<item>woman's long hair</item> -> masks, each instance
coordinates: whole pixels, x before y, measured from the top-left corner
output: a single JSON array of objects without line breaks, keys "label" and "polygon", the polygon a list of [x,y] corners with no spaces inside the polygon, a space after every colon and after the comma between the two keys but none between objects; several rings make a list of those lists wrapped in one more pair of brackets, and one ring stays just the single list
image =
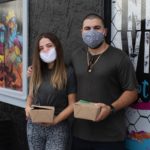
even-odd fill
[{"label": "woman's long hair", "polygon": [[36,93],[43,80],[44,74],[45,74],[47,69],[48,69],[48,64],[44,62],[40,59],[39,53],[40,51],[39,47],[39,43],[42,38],[48,38],[54,45],[56,50],[57,56],[56,61],[55,59],[54,64],[52,70],[52,76],[50,78],[50,83],[52,83],[53,87],[60,90],[61,89],[66,86],[67,80],[67,75],[65,66],[64,62],[63,51],[62,46],[58,38],[52,33],[41,33],[37,39],[34,52],[33,54],[33,58],[32,65],[33,71],[32,73],[30,86],[32,87],[32,92],[33,90],[35,94]]}]

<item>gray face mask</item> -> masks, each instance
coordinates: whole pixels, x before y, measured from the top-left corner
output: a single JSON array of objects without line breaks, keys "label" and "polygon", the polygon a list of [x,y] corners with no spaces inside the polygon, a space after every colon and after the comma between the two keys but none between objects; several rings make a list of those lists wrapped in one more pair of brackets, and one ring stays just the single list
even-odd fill
[{"label": "gray face mask", "polygon": [[82,35],[83,40],[87,46],[93,49],[97,48],[103,43],[104,39],[104,35],[100,32],[99,32],[92,28],[91,30],[83,32]]}]

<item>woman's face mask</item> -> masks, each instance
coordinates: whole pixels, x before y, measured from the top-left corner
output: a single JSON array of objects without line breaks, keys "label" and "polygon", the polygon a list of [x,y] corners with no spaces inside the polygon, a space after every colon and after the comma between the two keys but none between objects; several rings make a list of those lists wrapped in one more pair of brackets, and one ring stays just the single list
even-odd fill
[{"label": "woman's face mask", "polygon": [[90,30],[86,31],[85,30],[82,34],[82,38],[85,44],[89,47],[93,49],[97,48],[102,44],[104,40],[104,36],[103,33],[99,32],[92,28]]},{"label": "woman's face mask", "polygon": [[53,47],[54,48],[50,48],[48,51],[44,52],[46,51],[40,51],[40,57],[42,61],[46,63],[50,63],[55,61],[57,56],[56,51],[57,50]]}]

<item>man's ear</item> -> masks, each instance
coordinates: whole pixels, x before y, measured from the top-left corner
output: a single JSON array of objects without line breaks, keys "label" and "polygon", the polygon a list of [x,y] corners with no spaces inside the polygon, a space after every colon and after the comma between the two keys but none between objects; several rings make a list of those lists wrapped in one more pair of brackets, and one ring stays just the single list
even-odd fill
[{"label": "man's ear", "polygon": [[104,30],[104,36],[106,37],[108,33],[108,29],[106,27]]}]

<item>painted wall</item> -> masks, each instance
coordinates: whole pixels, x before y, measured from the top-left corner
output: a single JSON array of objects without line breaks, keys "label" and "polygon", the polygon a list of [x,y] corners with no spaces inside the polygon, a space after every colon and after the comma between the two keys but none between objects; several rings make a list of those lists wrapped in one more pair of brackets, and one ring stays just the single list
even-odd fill
[{"label": "painted wall", "polygon": [[128,150],[150,150],[150,64],[149,58],[150,54],[150,0],[144,0],[146,1],[138,0],[125,0],[127,1],[121,0],[111,0],[112,9],[111,16],[111,44],[116,47],[122,49],[127,52],[134,66],[136,73],[138,81],[138,86],[139,98],[136,103],[127,109],[126,113],[128,132],[127,143],[126,145]]},{"label": "painted wall", "polygon": [[[80,29],[82,17],[91,12],[95,12],[103,16],[104,14],[104,1],[102,0],[46,0],[42,0],[42,2],[38,0],[29,0],[29,62],[31,61],[32,53],[34,45],[35,38],[39,33],[48,31],[53,32],[59,37],[62,43],[64,50],[64,54],[66,63],[69,63],[71,54],[74,50],[79,49],[82,44],[80,33]],[[3,125],[0,129],[0,137],[2,134],[6,135],[10,135],[11,142],[7,144],[11,150],[28,150],[26,138],[26,122],[25,118],[24,109],[14,106],[0,102],[0,125]],[[1,144],[3,139],[0,138]],[[2,128],[4,132],[1,131]],[[7,129],[11,129],[10,131]]]}]

